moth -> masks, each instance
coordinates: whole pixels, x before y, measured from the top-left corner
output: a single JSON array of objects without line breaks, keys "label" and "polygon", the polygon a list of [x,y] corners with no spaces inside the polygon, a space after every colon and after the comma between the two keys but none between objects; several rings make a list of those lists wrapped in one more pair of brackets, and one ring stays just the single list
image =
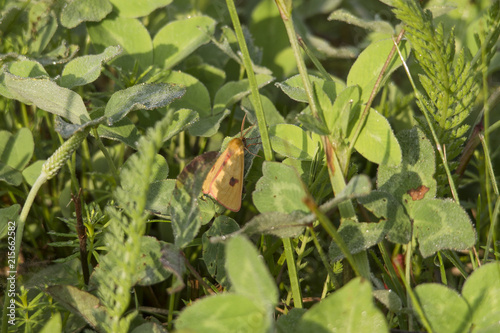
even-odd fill
[{"label": "moth", "polygon": [[234,212],[240,211],[243,185],[244,171],[244,152],[246,148],[246,140],[243,133],[243,127],[245,120],[245,116],[242,125],[242,133],[240,137],[231,140],[222,154],[218,158],[208,174],[203,184],[202,189],[203,193],[212,197],[219,203],[226,208]]}]

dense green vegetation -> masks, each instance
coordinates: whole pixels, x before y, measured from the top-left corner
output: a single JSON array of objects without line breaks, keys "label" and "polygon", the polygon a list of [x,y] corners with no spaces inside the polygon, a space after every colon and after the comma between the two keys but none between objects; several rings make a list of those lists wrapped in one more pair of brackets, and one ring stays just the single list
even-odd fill
[{"label": "dense green vegetation", "polygon": [[[0,0],[0,242],[2,269],[2,332],[154,332],[386,332],[390,330],[440,332],[500,332],[500,234],[499,221],[500,109],[500,1],[389,0],[369,1],[311,0],[188,1],[182,0],[62,0],[30,1]],[[227,186],[243,186],[241,209],[225,210],[223,197],[206,196],[204,182],[219,155],[236,136],[245,139],[244,165],[237,164],[232,154],[217,174],[235,172]],[[243,167],[244,179],[237,177]]]}]

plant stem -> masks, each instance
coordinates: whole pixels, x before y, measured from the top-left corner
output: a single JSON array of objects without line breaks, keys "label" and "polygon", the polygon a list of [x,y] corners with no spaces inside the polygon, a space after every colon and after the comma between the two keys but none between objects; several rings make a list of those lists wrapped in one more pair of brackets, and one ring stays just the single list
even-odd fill
[{"label": "plant stem", "polygon": [[255,110],[260,133],[265,159],[268,161],[273,161],[273,156],[268,131],[264,112],[259,92],[257,83],[253,69],[252,63],[248,49],[245,40],[234,2],[233,0],[226,0],[226,2],[228,9],[235,31],[240,49],[242,53],[243,61],[248,78],[251,90],[251,100]]},{"label": "plant stem", "polygon": [[283,238],[282,240],[285,252],[286,259],[288,271],[289,276],[292,290],[292,294],[294,299],[294,307],[299,308],[303,308],[301,291],[300,287],[300,283],[298,279],[297,270],[293,253],[292,244],[290,238]]}]

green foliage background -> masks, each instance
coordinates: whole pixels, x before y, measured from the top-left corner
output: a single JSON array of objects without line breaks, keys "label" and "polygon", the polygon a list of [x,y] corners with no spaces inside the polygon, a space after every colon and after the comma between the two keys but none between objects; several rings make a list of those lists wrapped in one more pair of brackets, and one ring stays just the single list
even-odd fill
[{"label": "green foliage background", "polygon": [[[498,184],[500,108],[499,53],[500,1],[385,0],[377,1],[303,0],[195,1],[173,0],[55,0],[33,1],[0,0],[0,240],[2,277],[16,276],[15,285],[4,278],[2,332],[26,331],[177,332],[386,332],[391,328],[405,331],[458,332],[498,331],[500,311],[499,191]],[[245,135],[246,144],[242,209],[231,213],[200,191],[207,173],[231,138]]]}]

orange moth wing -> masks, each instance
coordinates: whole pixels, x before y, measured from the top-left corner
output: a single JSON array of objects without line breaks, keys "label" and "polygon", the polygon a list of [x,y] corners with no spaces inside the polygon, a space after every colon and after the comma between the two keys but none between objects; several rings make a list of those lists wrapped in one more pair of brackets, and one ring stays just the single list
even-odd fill
[{"label": "orange moth wing", "polygon": [[211,196],[224,207],[235,212],[239,211],[241,207],[241,201],[243,181],[244,171],[244,152],[245,146],[241,138],[234,138],[229,143],[226,149],[218,158],[208,174],[203,184],[202,189],[203,193]]}]

